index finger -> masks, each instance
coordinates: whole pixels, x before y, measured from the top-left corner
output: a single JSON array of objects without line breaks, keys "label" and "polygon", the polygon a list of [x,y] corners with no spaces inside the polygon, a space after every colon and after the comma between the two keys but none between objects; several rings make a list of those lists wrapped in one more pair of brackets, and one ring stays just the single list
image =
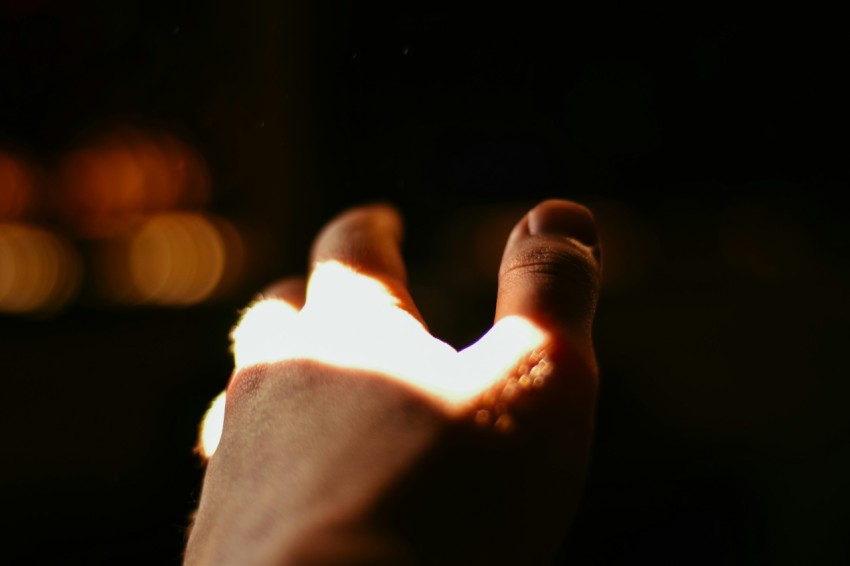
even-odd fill
[{"label": "index finger", "polygon": [[[399,307],[408,312],[424,326],[426,325],[407,288],[407,274],[400,247],[403,230],[403,222],[397,210],[390,206],[381,204],[360,207],[348,210],[329,223],[320,233],[312,248],[311,281],[321,263],[336,262],[358,273],[380,282],[397,301]],[[308,280],[307,293],[307,302],[325,300],[321,293],[338,293],[344,290],[330,286],[319,286]]]}]

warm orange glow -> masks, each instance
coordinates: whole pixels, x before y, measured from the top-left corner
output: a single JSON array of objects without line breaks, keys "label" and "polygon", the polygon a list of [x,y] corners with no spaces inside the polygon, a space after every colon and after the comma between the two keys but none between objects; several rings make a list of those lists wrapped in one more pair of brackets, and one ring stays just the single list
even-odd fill
[{"label": "warm orange glow", "polygon": [[140,301],[173,305],[181,305],[198,303],[210,296],[221,280],[226,260],[226,247],[221,234],[214,223],[203,215],[184,213],[169,213],[155,216],[148,220],[132,238],[129,250],[129,271],[132,283]]},{"label": "warm orange glow", "polygon": [[33,206],[35,201],[33,173],[23,161],[10,154],[0,152],[0,222],[21,220]]},{"label": "warm orange glow", "polygon": [[62,212],[79,235],[86,237],[109,237],[131,230],[143,215],[177,209],[195,209],[205,206],[209,195],[209,177],[203,161],[195,151],[168,135],[155,135],[128,129],[104,135],[98,142],[72,151],[63,161],[59,177],[62,197]]},{"label": "warm orange glow", "polygon": [[125,237],[106,240],[97,249],[93,262],[100,291],[111,300],[124,303],[181,306],[197,304],[227,291],[240,278],[243,261],[243,248],[240,233],[228,221],[206,214],[186,213],[164,213],[151,216]]},{"label": "warm orange glow", "polygon": [[0,224],[0,311],[16,313],[48,312],[60,308],[73,296],[79,286],[80,276],[80,262],[72,246],[62,238],[43,229],[21,224]]},{"label": "warm orange glow", "polygon": [[545,337],[543,332],[526,319],[514,316],[502,319],[476,343],[459,352],[431,335],[420,322],[399,306],[398,301],[384,285],[375,279],[357,272],[340,263],[331,261],[317,265],[310,279],[305,307],[297,313],[279,300],[261,300],[247,310],[233,334],[234,357],[237,369],[256,364],[298,359],[308,359],[339,367],[377,372],[400,380],[451,403],[462,403],[480,394],[511,371],[523,357],[543,344]]}]

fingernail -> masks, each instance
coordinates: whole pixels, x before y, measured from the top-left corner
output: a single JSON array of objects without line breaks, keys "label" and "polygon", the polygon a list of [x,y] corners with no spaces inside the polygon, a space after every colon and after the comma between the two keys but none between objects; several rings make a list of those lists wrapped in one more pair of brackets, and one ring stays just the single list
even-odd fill
[{"label": "fingernail", "polygon": [[573,238],[588,246],[593,246],[599,241],[594,220],[591,212],[583,206],[568,201],[550,200],[542,203],[530,211],[528,217],[528,229],[530,234],[535,236],[550,235],[560,235]]}]

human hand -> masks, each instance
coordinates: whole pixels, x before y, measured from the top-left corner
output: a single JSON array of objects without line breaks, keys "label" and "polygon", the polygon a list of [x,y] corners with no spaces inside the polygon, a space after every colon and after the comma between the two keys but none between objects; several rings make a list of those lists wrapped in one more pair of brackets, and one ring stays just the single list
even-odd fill
[{"label": "human hand", "polygon": [[278,284],[248,310],[233,333],[236,370],[227,389],[226,415],[220,445],[208,464],[202,495],[186,550],[186,564],[535,564],[550,559],[571,520],[581,492],[592,435],[597,373],[590,332],[599,283],[598,245],[592,216],[587,209],[566,201],[547,201],[534,208],[514,227],[503,254],[494,327],[477,343],[460,352],[430,335],[406,287],[406,274],[400,251],[401,221],[393,209],[378,205],[351,210],[331,222],[316,239],[309,282],[293,279]]}]

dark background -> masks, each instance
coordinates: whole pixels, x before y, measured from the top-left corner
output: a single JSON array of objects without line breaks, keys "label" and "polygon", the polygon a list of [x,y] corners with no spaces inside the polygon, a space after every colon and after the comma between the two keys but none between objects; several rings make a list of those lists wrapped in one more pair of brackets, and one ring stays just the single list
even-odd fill
[{"label": "dark background", "polygon": [[[0,148],[26,156],[47,172],[90,131],[119,124],[170,132],[205,156],[212,184],[208,210],[261,234],[251,272],[226,296],[189,308],[117,305],[98,297],[89,279],[72,305],[52,316],[0,314],[2,552],[20,557],[10,563],[178,564],[187,520],[198,497],[202,468],[192,451],[198,421],[206,405],[228,380],[227,333],[239,309],[266,280],[304,271],[308,242],[325,220],[349,205],[378,199],[394,202],[405,214],[413,295],[437,334],[460,346],[487,328],[495,294],[495,273],[506,232],[528,207],[546,197],[575,198],[596,211],[605,248],[605,283],[595,328],[602,375],[597,441],[585,500],[561,555],[564,564],[843,564],[848,557],[848,306],[847,142],[846,31],[837,14],[711,9],[671,12],[636,3],[554,8],[522,3],[503,8],[446,2],[163,2],[3,2],[0,14]],[[48,213],[28,220],[61,233],[65,228]],[[91,241],[68,233],[84,258]]]}]

